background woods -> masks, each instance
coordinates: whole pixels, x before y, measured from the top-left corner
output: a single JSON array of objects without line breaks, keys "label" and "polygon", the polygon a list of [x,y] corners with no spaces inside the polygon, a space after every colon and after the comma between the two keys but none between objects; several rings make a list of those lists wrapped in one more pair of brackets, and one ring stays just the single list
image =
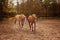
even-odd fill
[{"label": "background woods", "polygon": [[7,17],[16,16],[14,15],[22,13],[25,14],[27,16],[30,14],[34,13],[37,14],[38,17],[60,17],[60,1],[58,0],[0,0],[0,18],[1,20],[3,16],[3,18]]}]

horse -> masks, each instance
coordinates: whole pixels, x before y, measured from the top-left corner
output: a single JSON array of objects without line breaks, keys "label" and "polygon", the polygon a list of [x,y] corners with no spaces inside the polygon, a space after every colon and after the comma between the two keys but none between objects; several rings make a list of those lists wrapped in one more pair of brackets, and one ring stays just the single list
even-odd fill
[{"label": "horse", "polygon": [[15,24],[17,20],[19,22],[19,26],[23,27],[24,25],[25,20],[26,16],[23,14],[19,14],[21,15],[16,15],[15,18]]},{"label": "horse", "polygon": [[33,14],[29,16],[28,19],[29,26],[31,31],[35,31],[36,29],[36,24],[37,18],[36,14]]}]

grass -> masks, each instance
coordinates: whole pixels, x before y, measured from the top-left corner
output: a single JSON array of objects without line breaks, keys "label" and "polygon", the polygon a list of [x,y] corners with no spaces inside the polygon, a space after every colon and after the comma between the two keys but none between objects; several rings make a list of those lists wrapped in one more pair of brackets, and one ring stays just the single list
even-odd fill
[{"label": "grass", "polygon": [[53,19],[60,19],[59,17],[39,17],[38,19],[42,20]]}]

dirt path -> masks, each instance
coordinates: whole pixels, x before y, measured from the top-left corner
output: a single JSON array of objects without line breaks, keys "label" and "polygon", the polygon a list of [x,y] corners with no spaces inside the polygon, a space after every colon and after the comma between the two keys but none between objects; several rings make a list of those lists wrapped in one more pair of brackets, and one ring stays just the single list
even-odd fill
[{"label": "dirt path", "polygon": [[36,32],[34,33],[29,30],[29,26],[27,22],[25,24],[22,30],[20,28],[18,25],[18,23],[16,24],[13,23],[15,22],[3,21],[5,22],[0,22],[0,40],[60,40],[60,20],[41,20],[37,22]]}]

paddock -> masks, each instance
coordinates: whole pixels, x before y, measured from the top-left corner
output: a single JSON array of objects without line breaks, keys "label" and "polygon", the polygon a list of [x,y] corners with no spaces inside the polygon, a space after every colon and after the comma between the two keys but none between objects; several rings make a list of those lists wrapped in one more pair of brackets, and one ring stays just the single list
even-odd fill
[{"label": "paddock", "polygon": [[35,33],[30,31],[28,26],[28,22],[26,20],[26,23],[23,28],[24,29],[20,30],[18,24],[17,25],[13,23],[15,22],[11,21],[13,22],[9,21],[11,22],[6,21],[0,22],[0,40],[60,40],[60,19],[48,19],[44,20],[40,19],[40,21],[39,19],[37,23],[36,32]]}]

